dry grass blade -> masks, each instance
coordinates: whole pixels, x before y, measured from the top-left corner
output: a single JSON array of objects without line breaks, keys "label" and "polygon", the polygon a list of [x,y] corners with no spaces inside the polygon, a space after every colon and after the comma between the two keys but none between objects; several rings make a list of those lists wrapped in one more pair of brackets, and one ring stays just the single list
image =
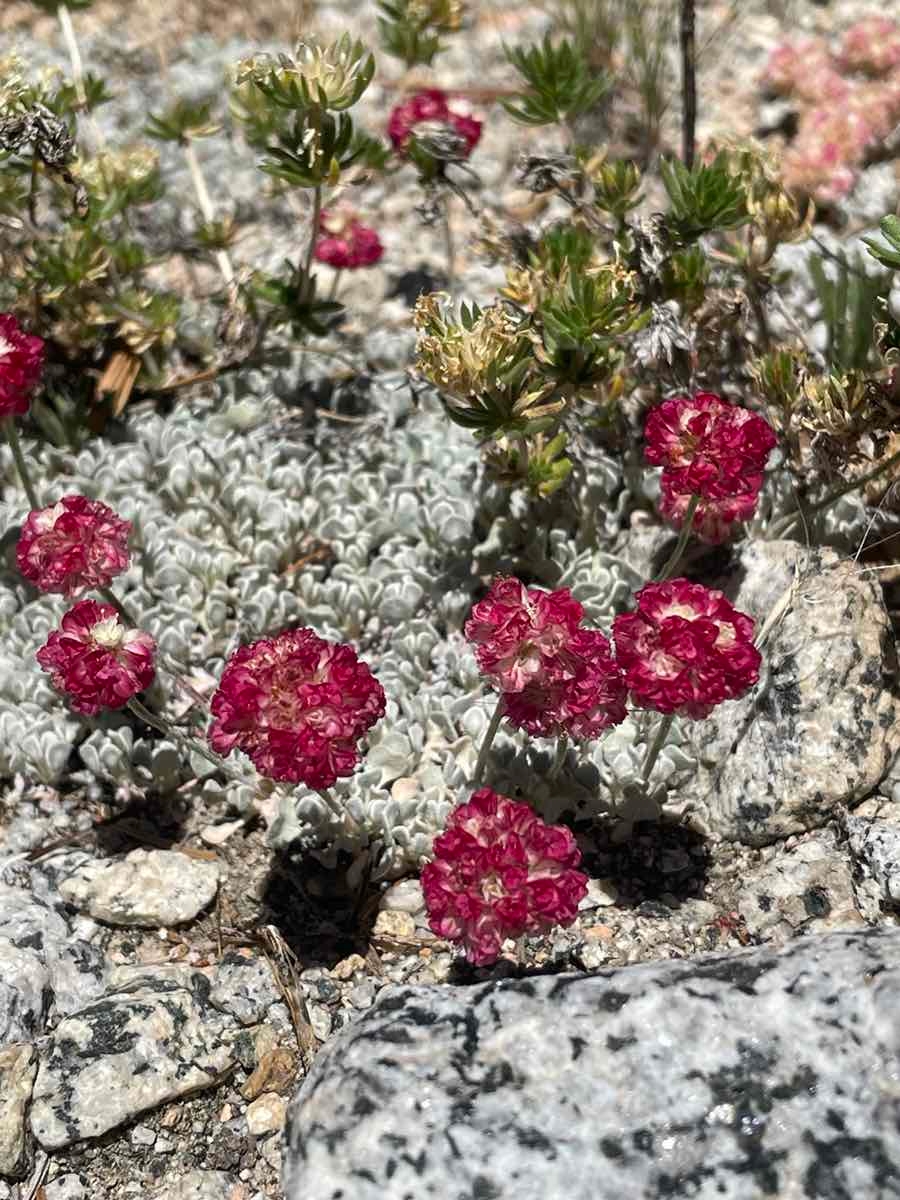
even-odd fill
[{"label": "dry grass blade", "polygon": [[299,982],[299,965],[295,956],[275,926],[267,925],[261,928],[258,934],[278,988],[289,1011],[304,1069],[308,1069],[311,1064],[318,1042],[312,1026],[308,1009]]}]

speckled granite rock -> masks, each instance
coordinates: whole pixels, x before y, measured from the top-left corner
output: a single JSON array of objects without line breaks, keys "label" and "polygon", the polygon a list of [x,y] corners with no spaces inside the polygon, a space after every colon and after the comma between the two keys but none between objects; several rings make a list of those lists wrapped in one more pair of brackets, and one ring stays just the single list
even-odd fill
[{"label": "speckled granite rock", "polygon": [[48,1014],[68,1014],[103,990],[104,962],[100,949],[74,936],[70,925],[56,908],[25,889],[0,884],[0,1042],[29,1040],[41,1033]]},{"label": "speckled granite rock", "polygon": [[67,902],[98,920],[120,926],[155,927],[184,924],[194,919],[215,898],[220,872],[216,863],[198,860],[176,851],[135,849],[122,860],[89,861],[60,883],[60,893]]},{"label": "speckled granite rock", "polygon": [[865,922],[856,905],[850,859],[845,846],[839,844],[833,829],[815,831],[794,845],[781,844],[767,849],[768,858],[755,870],[742,876],[738,907],[750,933],[767,941],[781,944],[801,931],[821,933],[834,929],[862,926]]},{"label": "speckled granite rock", "polygon": [[44,1149],[56,1149],[87,1138],[96,1137],[144,1112],[176,1097],[214,1086],[233,1062],[231,1039],[237,1027],[209,1004],[210,981],[199,972],[186,968],[155,971],[148,968],[89,1006],[60,1022],[43,1046],[30,1115],[31,1130]]},{"label": "speckled granite rock", "polygon": [[243,1025],[257,1024],[264,1019],[269,1008],[278,1001],[280,995],[274,981],[271,968],[265,958],[258,956],[249,956],[236,951],[224,956],[215,973],[210,999],[214,1006],[235,1017]]},{"label": "speckled granite rock", "polygon": [[897,1196],[900,1178],[900,1136],[897,1123],[900,1035],[895,1006],[900,977],[900,930],[884,930],[798,939],[783,949],[642,965],[598,974],[505,980],[463,989],[403,988],[386,990],[374,1007],[324,1050],[291,1106],[286,1138],[284,1182],[287,1200],[443,1200],[480,1197],[492,1200],[676,1200],[758,1200],[759,1196],[802,1197]]},{"label": "speckled granite rock", "polygon": [[763,845],[790,834],[820,827],[845,805],[863,797],[879,783],[900,747],[900,706],[895,690],[896,653],[878,581],[829,549],[809,551],[796,543],[757,541],[744,548],[729,596],[737,608],[753,616],[761,627],[792,580],[795,565],[800,569],[796,591],[783,619],[763,646],[764,667],[759,686],[741,700],[721,705],[708,720],[694,723],[690,732],[702,767],[682,792],[712,832],[753,845]]},{"label": "speckled granite rock", "polygon": [[25,1112],[31,1093],[37,1066],[34,1049],[31,1045],[19,1043],[0,1047],[0,1176],[18,1177],[24,1168],[26,1143]]},{"label": "speckled granite rock", "polygon": [[900,803],[886,801],[880,798],[873,798],[845,817],[843,823],[850,851],[865,878],[873,880],[880,890],[881,901],[888,907],[900,907]]}]

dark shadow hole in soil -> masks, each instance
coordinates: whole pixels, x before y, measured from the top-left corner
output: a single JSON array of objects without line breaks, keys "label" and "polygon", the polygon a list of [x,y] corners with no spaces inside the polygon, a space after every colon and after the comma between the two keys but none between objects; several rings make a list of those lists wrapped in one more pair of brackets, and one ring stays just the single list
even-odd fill
[{"label": "dark shadow hole in soil", "polygon": [[430,271],[423,266],[419,266],[391,278],[387,294],[388,298],[401,297],[409,308],[413,307],[420,296],[439,290],[445,281],[444,276]]},{"label": "dark shadow hole in soil", "polygon": [[106,856],[121,855],[137,848],[154,849],[167,849],[182,841],[186,833],[186,810],[183,798],[177,795],[156,794],[146,797],[132,799],[125,808],[94,828],[98,848]]},{"label": "dark shadow hole in soil", "polygon": [[640,822],[635,825],[631,838],[620,844],[614,844],[601,830],[593,848],[583,853],[582,868],[589,876],[614,881],[617,893],[616,907],[637,910],[638,914],[650,917],[669,917],[683,902],[704,897],[710,863],[709,843],[699,833],[683,825],[665,822]]},{"label": "dark shadow hole in soil", "polygon": [[340,855],[336,867],[324,867],[309,856],[290,851],[275,853],[260,892],[263,909],[259,923],[274,924],[303,967],[331,967],[351,953],[366,956],[382,890],[370,882],[366,871],[348,855]]}]

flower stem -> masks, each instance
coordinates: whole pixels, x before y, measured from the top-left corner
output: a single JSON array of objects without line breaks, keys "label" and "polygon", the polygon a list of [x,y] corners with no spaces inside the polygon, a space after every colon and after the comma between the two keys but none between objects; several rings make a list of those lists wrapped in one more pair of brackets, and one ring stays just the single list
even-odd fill
[{"label": "flower stem", "polygon": [[455,285],[455,251],[453,235],[450,217],[450,198],[448,194],[444,199],[443,210],[443,227],[446,263],[447,277],[447,289],[452,295]]},{"label": "flower stem", "polygon": [[5,435],[11,450],[16,469],[32,510],[38,510],[40,506],[27,466],[22,450],[16,426],[13,417],[8,417],[2,422]]},{"label": "flower stem", "polygon": [[336,269],[328,296],[328,301],[335,301],[337,296],[342,273],[341,269]]},{"label": "flower stem", "polygon": [[900,450],[879,464],[864,476],[846,483],[828,493],[820,500],[803,510],[797,510],[772,526],[768,533],[768,539],[773,540],[788,531],[801,516],[808,517],[828,508],[837,500],[847,494],[864,486],[883,473],[900,459]]},{"label": "flower stem", "polygon": [[144,722],[164,735],[173,739],[183,749],[188,752],[195,752],[228,775],[230,774],[222,758],[207,749],[196,739],[188,738],[163,718],[153,713],[134,697],[130,697],[126,705],[134,715]]},{"label": "flower stem", "polygon": [[134,616],[109,587],[102,587],[98,589],[104,600],[115,608],[121,618],[128,624],[136,628],[140,625]]},{"label": "flower stem", "polygon": [[690,498],[675,548],[659,574],[655,582],[660,583],[666,581],[674,571],[680,560],[692,531],[694,514],[701,498],[695,494]]},{"label": "flower stem", "polygon": [[646,785],[649,781],[653,768],[666,740],[674,719],[672,713],[663,716],[658,725],[652,741],[648,746],[641,774],[641,782]]},{"label": "flower stem", "polygon": [[57,17],[72,67],[73,83],[79,108],[85,110],[87,103],[87,99],[84,84],[84,70],[79,48],[72,21],[70,12],[66,4],[62,2],[57,9]]},{"label": "flower stem", "polygon": [[491,747],[503,717],[503,699],[502,695],[498,697],[496,706],[485,734],[480,748],[473,778],[473,787],[478,788],[481,784],[489,753]]},{"label": "flower stem", "polygon": [[[198,203],[205,222],[210,225],[215,221],[215,213],[211,198],[191,139],[187,136],[184,140],[184,151]],[[215,254],[217,266],[226,284],[233,283],[235,276],[234,270],[230,257],[225,249],[221,248]]]},{"label": "flower stem", "polygon": [[322,186],[317,184],[313,190],[313,202],[310,235],[304,262],[304,274],[308,278],[311,271],[315,247],[319,233],[319,222],[322,206]]},{"label": "flower stem", "polygon": [[682,124],[682,156],[684,164],[689,170],[693,167],[695,152],[695,136],[697,109],[695,27],[695,0],[681,0],[680,40],[682,63],[682,95],[683,101]]},{"label": "flower stem", "polygon": [[567,734],[560,734],[557,740],[556,752],[555,757],[547,776],[548,782],[555,781],[560,773],[565,761],[568,749],[569,740]]}]

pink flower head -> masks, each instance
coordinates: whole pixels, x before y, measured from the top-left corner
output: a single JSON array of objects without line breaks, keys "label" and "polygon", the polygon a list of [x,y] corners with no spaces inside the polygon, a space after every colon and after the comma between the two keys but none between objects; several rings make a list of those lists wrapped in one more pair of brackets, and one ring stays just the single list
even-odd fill
[{"label": "pink flower head", "polygon": [[128,567],[130,559],[127,541],[132,526],[103,503],[73,493],[52,506],[30,512],[24,524],[16,549],[17,566],[23,576],[42,591],[63,594],[71,598],[88,589],[107,587],[112,579]]},{"label": "pink flower head", "polygon": [[572,833],[564,827],[546,825],[526,803],[515,802],[484,787],[451,813],[446,831],[434,840],[434,859],[424,867],[421,879],[431,929],[437,936],[463,945],[468,961],[480,966],[497,960],[503,940],[572,923],[587,888],[587,877],[577,869],[581,858]]},{"label": "pink flower head", "polygon": [[385,693],[366,664],[362,663],[351,646],[327,641],[308,628],[286,631],[273,638],[258,640],[239,649],[229,660],[211,704],[210,744],[218,753],[227,754],[236,747],[250,757],[259,772],[275,780],[304,783],[315,790],[331,787],[339,777],[351,775],[359,760],[358,741],[385,711]]},{"label": "pink flower head", "polygon": [[[692,533],[701,541],[711,544],[719,544],[728,540],[733,535],[735,523],[748,521],[757,509],[759,490],[750,490],[744,493],[718,499],[701,499],[696,507],[692,523]],[[664,470],[661,481],[660,512],[677,529],[681,529],[690,501],[690,496],[673,490],[671,482]]]},{"label": "pink flower head", "polygon": [[534,736],[550,737],[565,734],[574,738],[591,739],[623,721],[627,714],[625,704],[627,689],[623,675],[613,657],[610,642],[599,630],[579,629],[567,643],[566,665],[559,678],[525,686],[524,690],[504,693],[502,699],[504,715],[514,724]]},{"label": "pink flower head", "polygon": [[445,93],[439,89],[433,88],[421,91],[406,101],[394,107],[389,117],[388,134],[395,149],[400,153],[405,150],[411,137],[415,136],[417,127],[426,124],[444,125],[450,127],[465,140],[465,157],[469,156],[480,139],[482,127],[481,121],[465,113],[452,108]]},{"label": "pink flower head", "polygon": [[859,20],[847,30],[842,40],[841,63],[845,69],[864,72],[874,75],[884,75],[900,65],[900,23],[890,18],[875,13]]},{"label": "pink flower head", "polygon": [[681,578],[661,583],[649,583],[636,594],[637,610],[616,616],[613,629],[618,663],[623,671],[634,702],[641,707],[694,718],[705,718],[718,703],[739,697],[757,682],[761,657],[752,641],[754,621],[734,608],[721,592]]},{"label": "pink flower head", "polygon": [[320,219],[320,229],[323,235],[316,243],[314,254],[315,259],[337,269],[354,269],[374,265],[382,258],[384,251],[380,238],[375,230],[359,222],[351,214],[336,210],[327,210],[322,212]]},{"label": "pink flower head", "polygon": [[767,457],[776,444],[774,431],[763,418],[740,406],[729,404],[713,393],[700,392],[690,396],[679,396],[665,401],[650,412],[645,423],[645,455],[648,462],[662,467],[671,490],[713,499],[742,494],[761,488]]},{"label": "pink flower head", "polygon": [[502,577],[495,580],[487,596],[473,607],[464,631],[467,639],[474,644],[476,657],[481,670],[498,689],[504,692],[519,692],[527,686],[539,687],[570,672],[574,664],[567,656],[569,644],[578,630],[584,610],[566,588],[551,592],[527,587],[514,577]]},{"label": "pink flower head", "polygon": [[12,314],[0,314],[0,420],[15,415],[23,415],[28,411],[31,395],[40,378],[44,357],[44,343],[41,338],[26,334]]},{"label": "pink flower head", "polygon": [[149,686],[154,677],[155,641],[147,632],[125,628],[114,606],[87,599],[77,602],[62,618],[60,630],[53,631],[36,656],[41,668],[50,673],[53,686],[66,696],[75,711],[90,717],[105,708],[122,708],[129,699]]},{"label": "pink flower head", "polygon": [[813,86],[822,86],[823,81],[833,77],[839,78],[833,58],[825,38],[809,36],[780,42],[771,53],[762,76],[763,85],[770,90],[784,96],[795,95],[812,101],[821,99],[821,93],[813,92]]}]

